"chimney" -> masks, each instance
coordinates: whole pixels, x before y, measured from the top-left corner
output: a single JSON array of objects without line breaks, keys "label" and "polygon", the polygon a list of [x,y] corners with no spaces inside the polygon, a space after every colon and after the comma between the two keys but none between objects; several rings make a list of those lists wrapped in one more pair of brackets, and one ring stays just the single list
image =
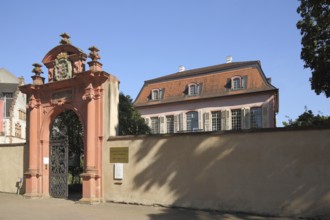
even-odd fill
[{"label": "chimney", "polygon": [[20,77],[18,77],[19,84],[20,86],[25,84],[24,79],[24,77],[22,76]]},{"label": "chimney", "polygon": [[226,63],[231,63],[233,60],[232,56],[226,56]]},{"label": "chimney", "polygon": [[180,65],[179,68],[179,72],[182,72],[186,70],[184,66],[182,65]]}]

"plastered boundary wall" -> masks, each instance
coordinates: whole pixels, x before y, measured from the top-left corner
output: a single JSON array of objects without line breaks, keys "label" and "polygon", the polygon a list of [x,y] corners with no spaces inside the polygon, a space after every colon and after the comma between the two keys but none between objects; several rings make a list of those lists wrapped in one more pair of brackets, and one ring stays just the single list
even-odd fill
[{"label": "plastered boundary wall", "polygon": [[[104,186],[104,201],[110,201],[151,205],[155,204],[203,209],[213,209],[221,211],[242,212],[281,216],[317,216],[330,214],[330,129],[302,130],[268,129],[261,131],[214,133],[200,133],[130,137],[111,137],[103,148]],[[124,164],[123,180],[114,180],[114,164],[109,162],[110,147],[129,147],[129,163]]]},{"label": "plastered boundary wall", "polygon": [[[17,144],[0,144],[0,192],[13,193],[17,193],[18,187],[18,178],[24,178],[24,171],[26,170],[28,159],[28,152],[27,147],[25,143],[19,143]],[[19,192],[23,195],[25,187],[24,188],[24,181],[23,184]]]}]

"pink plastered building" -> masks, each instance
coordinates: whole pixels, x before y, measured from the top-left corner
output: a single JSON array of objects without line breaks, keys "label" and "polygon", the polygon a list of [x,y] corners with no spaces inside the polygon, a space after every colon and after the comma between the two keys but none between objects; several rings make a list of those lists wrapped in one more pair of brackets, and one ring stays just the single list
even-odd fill
[{"label": "pink plastered building", "polygon": [[136,99],[134,105],[151,129],[152,133],[172,133],[205,131],[234,130],[262,128],[272,128],[276,126],[276,115],[278,111],[278,89],[271,84],[270,78],[267,78],[262,69],[260,61],[234,62],[228,61],[227,63],[195,69],[186,70],[182,67],[179,68],[179,72],[153,79],[145,81],[143,86]]}]

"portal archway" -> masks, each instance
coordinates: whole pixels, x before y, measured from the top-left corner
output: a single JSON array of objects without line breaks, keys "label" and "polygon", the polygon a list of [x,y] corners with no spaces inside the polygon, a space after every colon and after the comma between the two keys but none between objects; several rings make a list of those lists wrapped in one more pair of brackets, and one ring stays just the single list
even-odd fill
[{"label": "portal archway", "polygon": [[84,168],[84,145],[83,136],[84,130],[79,118],[73,110],[66,110],[58,115],[53,121],[50,132],[49,152],[49,172],[50,196],[60,198],[68,198],[74,200],[82,199],[82,190],[81,186],[82,182],[80,176],[83,172]]},{"label": "portal archway", "polygon": [[46,197],[50,196],[50,184],[49,186],[50,130],[54,119],[62,112],[70,110],[74,112],[79,119],[84,130],[83,140],[84,146],[84,166],[83,173],[80,175],[82,179],[82,197],[81,202],[93,203],[102,201],[103,195],[102,148],[108,136],[117,134],[118,116],[117,108],[118,102],[118,90],[119,80],[114,76],[109,74],[102,70],[102,64],[97,60],[100,58],[97,47],[89,47],[91,61],[88,62],[89,69],[85,71],[85,64],[87,56],[83,51],[71,45],[67,34],[62,34],[61,44],[48,52],[42,61],[48,70],[48,82],[41,76],[42,70],[40,64],[35,63],[33,71],[35,73],[32,84],[21,86],[20,90],[27,95],[28,121],[28,130],[29,162],[28,169],[25,174],[26,182],[26,197]]}]

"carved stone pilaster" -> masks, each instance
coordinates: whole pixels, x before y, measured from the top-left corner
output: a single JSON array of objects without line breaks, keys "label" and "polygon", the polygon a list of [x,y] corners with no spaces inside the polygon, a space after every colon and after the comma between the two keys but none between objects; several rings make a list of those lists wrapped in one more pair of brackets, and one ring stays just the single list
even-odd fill
[{"label": "carved stone pilaster", "polygon": [[34,99],[30,99],[27,105],[27,108],[31,110],[35,108],[39,108],[41,104],[41,103],[40,99],[36,99],[32,98]]},{"label": "carved stone pilaster", "polygon": [[36,169],[29,169],[28,171],[23,174],[27,177],[38,177],[42,176],[42,173],[41,175],[40,170]]},{"label": "carved stone pilaster", "polygon": [[85,89],[85,93],[82,98],[84,100],[96,100],[101,98],[103,90],[102,88],[98,87],[94,89],[91,84]]}]

